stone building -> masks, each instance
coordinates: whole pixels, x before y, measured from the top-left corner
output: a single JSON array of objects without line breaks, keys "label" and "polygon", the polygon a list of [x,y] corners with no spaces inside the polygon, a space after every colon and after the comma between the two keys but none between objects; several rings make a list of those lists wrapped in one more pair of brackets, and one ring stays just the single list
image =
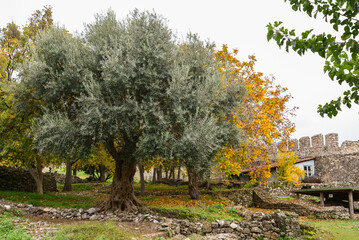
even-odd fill
[{"label": "stone building", "polygon": [[[345,141],[339,146],[337,133],[331,133],[324,136],[322,134],[318,134],[311,137],[306,136],[299,139],[292,139],[289,141],[287,150],[295,153],[298,157],[297,165],[303,169],[306,174],[306,178],[318,179],[322,182],[331,186],[359,187],[359,141]],[[272,176],[270,181],[276,181],[276,168],[279,166],[273,161],[272,168]],[[274,147],[271,152],[271,159],[275,160],[277,151]],[[249,179],[245,175],[246,171],[239,179],[244,180]]]}]

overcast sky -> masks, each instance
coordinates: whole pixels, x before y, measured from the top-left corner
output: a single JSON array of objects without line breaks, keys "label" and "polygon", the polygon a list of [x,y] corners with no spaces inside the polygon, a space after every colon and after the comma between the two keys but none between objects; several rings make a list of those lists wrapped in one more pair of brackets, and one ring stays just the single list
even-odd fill
[{"label": "overcast sky", "polygon": [[276,79],[276,83],[288,88],[290,93],[293,97],[289,105],[299,107],[292,121],[295,122],[297,131],[293,134],[293,138],[299,138],[303,136],[312,136],[319,133],[325,134],[334,132],[339,133],[339,142],[347,140],[359,140],[359,107],[355,106],[350,109],[343,108],[337,117],[332,119],[320,117],[317,111],[318,104],[322,104],[341,95],[347,86],[340,86],[323,73],[324,60],[318,56],[308,52],[305,56],[299,56],[293,52],[288,53],[281,49],[273,42],[266,42],[266,25],[270,22],[280,20],[289,28],[295,28],[297,33],[313,28],[316,33],[327,32],[333,32],[332,27],[321,19],[311,19],[306,14],[293,11],[288,3],[284,3],[284,0],[230,0],[215,1],[189,0],[174,1],[164,0],[103,0],[99,1],[81,0],[14,0],[1,3],[0,27],[5,26],[8,22],[13,21],[22,26],[34,11],[41,8],[45,5],[51,5],[53,9],[53,17],[55,22],[73,32],[81,32],[85,23],[94,22],[94,13],[104,13],[110,8],[116,12],[118,18],[123,18],[134,9],[154,11],[164,16],[168,21],[169,26],[180,36],[185,36],[187,32],[197,33],[204,39],[209,39],[219,46],[226,44],[231,48],[237,48],[239,52],[239,58],[244,61],[248,55],[255,55],[258,61],[255,68],[268,76],[273,75]]}]

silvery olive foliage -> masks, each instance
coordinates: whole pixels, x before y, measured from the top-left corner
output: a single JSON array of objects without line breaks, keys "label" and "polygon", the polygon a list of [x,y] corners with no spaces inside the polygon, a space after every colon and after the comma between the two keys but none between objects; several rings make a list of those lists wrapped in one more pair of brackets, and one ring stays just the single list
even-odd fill
[{"label": "silvery olive foliage", "polygon": [[[213,44],[201,41],[197,35],[189,34],[186,40],[181,42],[176,38],[162,17],[154,13],[135,11],[122,21],[117,20],[114,12],[110,11],[105,15],[97,15],[94,23],[86,25],[85,32],[79,36],[70,35],[64,29],[57,27],[43,32],[36,43],[33,59],[27,64],[23,74],[23,96],[19,95],[19,109],[26,107],[21,98],[28,95],[38,101],[40,114],[33,127],[35,146],[41,152],[50,152],[65,156],[89,152],[92,146],[101,143],[113,143],[118,150],[125,146],[127,142],[135,143],[136,148],[126,157],[144,161],[152,157],[157,157],[184,161],[188,168],[202,174],[211,168],[216,152],[227,144],[236,145],[241,139],[241,134],[238,128],[229,120],[241,102],[244,94],[243,83],[234,82],[230,72],[221,74],[213,57]],[[122,155],[127,153],[119,151]]]}]

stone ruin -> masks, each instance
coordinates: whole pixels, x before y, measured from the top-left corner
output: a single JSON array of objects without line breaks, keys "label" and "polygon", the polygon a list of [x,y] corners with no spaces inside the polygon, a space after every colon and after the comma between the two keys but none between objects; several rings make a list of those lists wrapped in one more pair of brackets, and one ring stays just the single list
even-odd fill
[{"label": "stone ruin", "polygon": [[[339,146],[337,133],[331,133],[324,136],[321,134],[317,134],[311,137],[306,136],[299,139],[291,139],[286,145],[285,143],[286,148],[289,152],[293,152],[297,155],[299,159],[314,158],[315,164],[315,177],[317,177],[324,183],[334,186],[359,187],[359,141],[345,141]],[[270,154],[271,159],[276,159],[277,147],[273,146],[271,149]]]}]

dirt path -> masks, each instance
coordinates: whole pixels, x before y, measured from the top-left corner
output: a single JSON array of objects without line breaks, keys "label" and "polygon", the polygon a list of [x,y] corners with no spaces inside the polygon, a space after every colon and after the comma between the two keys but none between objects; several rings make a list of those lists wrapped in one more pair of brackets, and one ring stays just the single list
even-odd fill
[{"label": "dirt path", "polygon": [[[32,235],[32,239],[34,240],[49,239],[55,236],[56,232],[61,230],[65,225],[83,224],[87,221],[70,220],[58,219],[50,219],[42,217],[15,217],[11,219],[11,220],[16,227],[21,228],[25,230]],[[140,236],[139,240],[140,239],[145,238],[152,238],[167,237],[167,232],[158,232],[158,225],[151,222],[117,222],[116,225],[126,231],[134,234]]]}]

